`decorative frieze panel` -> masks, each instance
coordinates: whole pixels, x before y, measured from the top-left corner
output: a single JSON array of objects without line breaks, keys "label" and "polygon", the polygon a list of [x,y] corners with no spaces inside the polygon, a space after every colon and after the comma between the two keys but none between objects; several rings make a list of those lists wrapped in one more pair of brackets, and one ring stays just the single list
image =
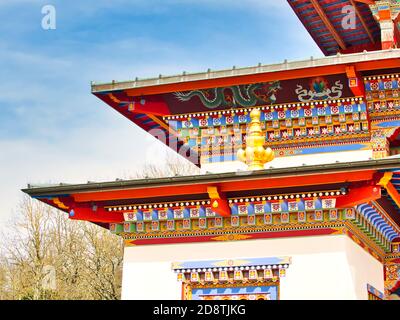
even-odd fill
[{"label": "decorative frieze panel", "polygon": [[392,243],[392,252],[396,254],[399,254],[400,252],[400,243],[398,242],[394,243]]},{"label": "decorative frieze panel", "polygon": [[291,258],[287,257],[281,258],[258,258],[252,259],[244,258],[236,260],[201,261],[197,262],[177,262],[172,264],[172,269],[177,275],[177,280],[183,284],[183,300],[190,300],[277,300],[279,297],[279,287],[280,279],[286,276],[287,270],[291,262]]},{"label": "decorative frieze panel", "polygon": [[241,267],[210,268],[204,269],[197,269],[177,271],[177,279],[179,282],[202,283],[202,284],[209,283],[217,284],[218,283],[225,283],[240,282],[244,283],[254,281],[261,281],[265,280],[278,281],[278,278],[282,278],[285,277],[288,265],[280,266],[282,265],[274,266]]},{"label": "decorative frieze panel", "polygon": [[400,259],[398,258],[399,259],[394,259],[391,261],[386,262],[385,267],[385,296],[388,297],[395,292],[400,292],[399,287],[400,289]]},{"label": "decorative frieze panel", "polygon": [[346,215],[346,209],[330,209],[332,210],[321,209],[321,210],[286,212],[281,212],[258,214],[250,214],[245,216],[233,215],[230,217],[206,217],[194,219],[190,219],[158,221],[127,221],[122,224],[114,223],[110,224],[110,231],[117,234],[130,233],[145,233],[150,236],[159,234],[158,237],[167,236],[166,231],[180,232],[185,230],[200,231],[203,229],[212,230],[224,230],[234,228],[240,228],[252,226],[262,226],[266,225],[273,226],[305,224],[310,224],[322,222],[342,221],[352,219]]},{"label": "decorative frieze panel", "polygon": [[367,283],[368,299],[369,300],[384,300],[384,294],[372,286],[368,284]]},{"label": "decorative frieze panel", "polygon": [[399,234],[394,227],[379,214],[377,210],[373,205],[367,204],[363,204],[358,206],[350,212],[350,208],[346,210],[346,217],[361,231],[365,234],[386,252],[390,252],[392,250],[391,243],[395,238],[399,237]]},{"label": "decorative frieze panel", "polygon": [[[386,130],[382,129],[383,130],[376,130],[372,131],[371,138],[371,144],[373,152],[373,158],[376,159],[381,159],[386,157],[390,155],[390,144],[388,140],[388,133],[386,128]],[[393,130],[388,130],[391,131]]]},{"label": "decorative frieze panel", "polygon": [[[336,197],[347,194],[346,188],[339,189],[313,192],[257,196],[245,198],[232,198],[227,200],[233,211],[232,214],[246,215],[249,214],[261,214],[267,212],[296,211],[305,208],[304,202],[313,207],[325,209],[334,208],[336,203]],[[116,206],[106,206],[105,209],[109,212],[123,212],[126,221],[179,219],[186,218],[214,217],[215,213],[212,211],[210,199],[209,200],[193,201],[177,202],[137,204]],[[270,207],[274,204],[272,209]]]},{"label": "decorative frieze panel", "polygon": [[400,74],[388,74],[386,75],[365,77],[364,80],[366,92],[366,101],[372,101],[381,100],[395,98],[399,98],[400,87],[399,83],[400,83]]},{"label": "decorative frieze panel", "polygon": [[243,283],[239,282],[215,284],[205,283],[206,284],[186,283],[182,283],[182,299],[185,300],[260,300],[279,300],[280,288],[280,283],[279,279],[274,278],[270,280],[253,282]]},{"label": "decorative frieze panel", "polygon": [[231,241],[252,238],[251,234],[272,234],[282,232],[294,232],[301,231],[304,236],[308,232],[315,235],[319,229],[332,229],[352,226],[352,233],[356,232],[366,237],[365,240],[370,241],[370,245],[382,253],[399,249],[395,246],[391,247],[391,242],[397,235],[389,225],[384,223],[382,217],[376,212],[370,211],[370,206],[364,205],[357,209],[351,208],[340,209],[336,208],[322,208],[322,200],[321,205],[317,205],[317,209],[290,212],[285,209],[273,213],[271,208],[268,212],[256,213],[250,209],[246,215],[233,214],[229,217],[203,217],[192,219],[157,221],[128,221],[122,224],[110,224],[111,232],[121,234],[128,241],[159,239],[165,241],[175,238],[195,237],[204,241],[216,240],[221,241]]},{"label": "decorative frieze panel", "polygon": [[224,217],[220,216],[213,211],[209,200],[168,203],[144,204],[140,205],[108,207],[106,209],[112,212],[116,211],[124,214],[125,222],[109,224],[111,232],[122,235],[127,240],[137,240],[146,241],[150,239],[171,239],[176,238],[183,239],[188,237],[202,239],[207,242],[211,239],[232,240],[249,238],[251,234],[263,233],[295,232],[301,230],[313,233],[320,228],[324,229],[341,228],[349,224],[353,225],[353,231],[357,230],[368,238],[370,243],[383,252],[399,249],[395,246],[391,247],[391,242],[400,234],[377,210],[372,204],[366,204],[360,205],[355,208],[336,208],[337,197],[345,195],[346,189],[305,193],[259,196],[244,198],[231,198],[227,200],[231,212],[230,216]]},{"label": "decorative frieze panel", "polygon": [[364,78],[367,106],[371,118],[381,118],[384,116],[391,116],[400,115],[400,97],[399,74],[387,74],[389,75],[373,76]]},{"label": "decorative frieze panel", "polygon": [[121,224],[115,223],[110,225],[110,230],[117,234],[147,234],[162,235],[169,232],[212,230],[224,230],[232,228],[255,227],[267,225],[272,226],[326,222],[346,219],[347,211],[335,209],[336,203],[336,197],[346,195],[346,189],[306,193],[273,195],[244,198],[233,198],[227,200],[231,211],[231,217],[222,217],[216,214],[212,209],[210,200],[167,203],[115,206],[105,208],[110,212],[123,212],[125,222]]},{"label": "decorative frieze panel", "polygon": [[[261,107],[261,126],[265,134],[266,141],[275,151],[275,157],[297,155],[301,149],[328,143],[335,143],[346,142],[354,143],[354,139],[364,142],[368,140],[369,130],[366,105],[361,98],[344,99],[305,103]],[[249,116],[251,109],[232,109],[234,110],[217,111],[206,113],[179,115],[165,118],[181,139],[189,146],[196,149],[201,156],[203,162],[214,162],[235,160],[237,151],[246,141],[248,124],[250,120]],[[284,152],[285,148],[292,148],[296,147],[297,152]]]}]

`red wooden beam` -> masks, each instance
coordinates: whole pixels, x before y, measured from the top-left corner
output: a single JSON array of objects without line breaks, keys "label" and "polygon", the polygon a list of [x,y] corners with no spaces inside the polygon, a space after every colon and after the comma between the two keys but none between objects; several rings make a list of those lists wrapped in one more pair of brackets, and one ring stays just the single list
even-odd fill
[{"label": "red wooden beam", "polygon": [[364,96],[365,92],[365,88],[363,79],[362,78],[357,72],[354,66],[347,66],[346,69],[346,74],[348,78],[349,84],[349,86],[351,90],[356,97],[359,96]]},{"label": "red wooden beam", "polygon": [[[366,32],[367,32],[368,36],[372,43],[375,43],[375,40],[368,26],[363,17],[359,11],[355,2],[361,2],[369,4],[373,4],[374,1],[366,0],[362,1],[358,0],[350,0],[351,5],[354,7],[355,11],[355,12],[361,23]],[[364,2],[365,1],[367,2]]]},{"label": "red wooden beam", "polygon": [[398,207],[400,207],[400,195],[397,190],[390,181],[389,181],[385,187],[388,193],[391,197]]},{"label": "red wooden beam", "polygon": [[400,216],[397,211],[396,207],[392,203],[392,202],[388,200],[388,197],[383,196],[382,198],[378,199],[372,203],[376,208],[382,212],[386,212],[388,216],[393,222],[395,225],[399,225],[400,227]]},{"label": "red wooden beam", "polygon": [[122,103],[127,104],[127,110],[132,113],[140,113],[151,114],[161,116],[165,115],[170,114],[169,108],[166,102],[159,97],[153,97],[144,99],[131,97],[125,100],[121,100],[111,93],[104,95],[97,93],[94,94],[101,99],[114,108],[118,111],[122,109],[118,106]]},{"label": "red wooden beam", "polygon": [[389,137],[388,138],[388,139],[391,143],[394,142],[399,135],[400,133],[400,127],[396,129],[393,134]]},{"label": "red wooden beam", "polygon": [[217,187],[213,186],[207,187],[207,191],[209,195],[211,201],[211,205],[214,212],[218,213],[220,216],[227,217],[231,216],[231,211],[227,200],[224,194],[219,191]]},{"label": "red wooden beam", "polygon": [[326,56],[330,55],[329,54],[329,53],[325,47],[318,41],[318,38],[315,33],[311,32],[312,30],[313,29],[309,27],[311,26],[307,26],[303,19],[303,18],[297,8],[294,1],[288,0],[287,1],[296,15],[298,19],[302,22],[309,34],[320,49],[324,54]]},{"label": "red wooden beam", "polygon": [[317,13],[326,27],[334,38],[337,43],[342,50],[346,50],[346,46],[340,35],[339,35],[337,31],[332,24],[317,0],[310,0],[310,1],[314,8]]},{"label": "red wooden beam", "polygon": [[391,182],[391,181],[393,177],[393,172],[388,171],[386,172],[385,172],[383,176],[380,180],[378,184],[386,189],[386,190],[398,207],[400,207],[400,195],[397,190]]},{"label": "red wooden beam", "polygon": [[371,201],[381,198],[381,186],[367,186],[352,188],[348,189],[348,194],[337,198],[336,203],[336,208],[347,208]]},{"label": "red wooden beam", "polygon": [[[366,171],[345,172],[321,174],[313,174],[300,176],[284,176],[280,177],[239,180],[240,176],[238,176],[238,180],[234,181],[221,181],[216,184],[222,193],[234,191],[263,190],[273,189],[285,187],[310,186],[372,180],[374,177],[375,170],[364,170]],[[211,183],[198,183],[192,182],[191,184],[187,183],[179,185],[157,186],[150,186],[138,188],[102,191],[96,191],[72,194],[75,202],[105,201],[110,200],[135,199],[148,198],[156,198],[169,196],[184,195],[189,196],[197,194],[203,194],[207,195],[207,188]]]},{"label": "red wooden beam", "polygon": [[111,223],[123,223],[124,219],[123,213],[117,212],[108,212],[103,208],[99,207],[94,211],[92,207],[81,207],[77,206],[70,211],[69,215],[70,219],[77,220],[81,220],[94,222]]},{"label": "red wooden beam", "polygon": [[354,0],[357,2],[364,3],[370,5],[374,4],[375,2],[375,0]]}]

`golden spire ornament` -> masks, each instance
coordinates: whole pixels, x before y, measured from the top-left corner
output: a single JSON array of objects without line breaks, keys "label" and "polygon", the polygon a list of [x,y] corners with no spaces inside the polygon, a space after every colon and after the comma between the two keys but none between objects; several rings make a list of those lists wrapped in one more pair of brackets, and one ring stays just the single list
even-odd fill
[{"label": "golden spire ornament", "polygon": [[246,146],[245,150],[239,149],[237,153],[238,159],[248,165],[248,170],[259,170],[264,169],[264,164],[269,162],[274,159],[274,153],[271,148],[264,148],[265,137],[261,129],[260,117],[261,113],[259,109],[253,109],[250,114],[251,121],[250,123],[246,140]]}]

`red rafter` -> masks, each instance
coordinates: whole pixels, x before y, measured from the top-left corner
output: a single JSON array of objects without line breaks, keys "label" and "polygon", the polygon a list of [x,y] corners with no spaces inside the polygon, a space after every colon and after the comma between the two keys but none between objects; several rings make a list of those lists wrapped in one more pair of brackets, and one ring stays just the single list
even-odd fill
[{"label": "red rafter", "polygon": [[323,9],[318,2],[318,0],[310,0],[311,3],[319,16],[324,24],[327,28],[341,49],[344,50],[346,49],[346,46],[344,42],[332,24],[329,19],[326,15]]},{"label": "red rafter", "polygon": [[370,5],[374,4],[375,2],[375,0],[354,0],[357,2],[364,3]]},{"label": "red rafter", "polygon": [[355,2],[360,2],[369,4],[373,4],[374,1],[370,1],[366,0],[362,1],[358,0],[350,0],[351,5],[354,7],[355,11],[356,14],[359,19],[360,20],[363,27],[367,33],[372,43],[375,43],[375,40],[368,26],[363,17],[359,11]]}]

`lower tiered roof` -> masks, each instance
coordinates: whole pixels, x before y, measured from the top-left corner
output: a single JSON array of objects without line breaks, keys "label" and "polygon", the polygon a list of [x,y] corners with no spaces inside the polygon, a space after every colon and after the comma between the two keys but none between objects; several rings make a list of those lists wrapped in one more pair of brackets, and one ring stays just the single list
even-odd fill
[{"label": "lower tiered roof", "polygon": [[400,197],[397,180],[400,174],[400,159],[396,158],[299,167],[270,169],[250,172],[246,171],[216,174],[109,182],[27,188],[22,191],[33,197],[68,213],[71,219],[84,220],[100,224],[123,236],[128,245],[226,240],[337,234],[346,234],[361,241],[368,250],[381,260],[392,251],[392,245],[400,241]]}]

